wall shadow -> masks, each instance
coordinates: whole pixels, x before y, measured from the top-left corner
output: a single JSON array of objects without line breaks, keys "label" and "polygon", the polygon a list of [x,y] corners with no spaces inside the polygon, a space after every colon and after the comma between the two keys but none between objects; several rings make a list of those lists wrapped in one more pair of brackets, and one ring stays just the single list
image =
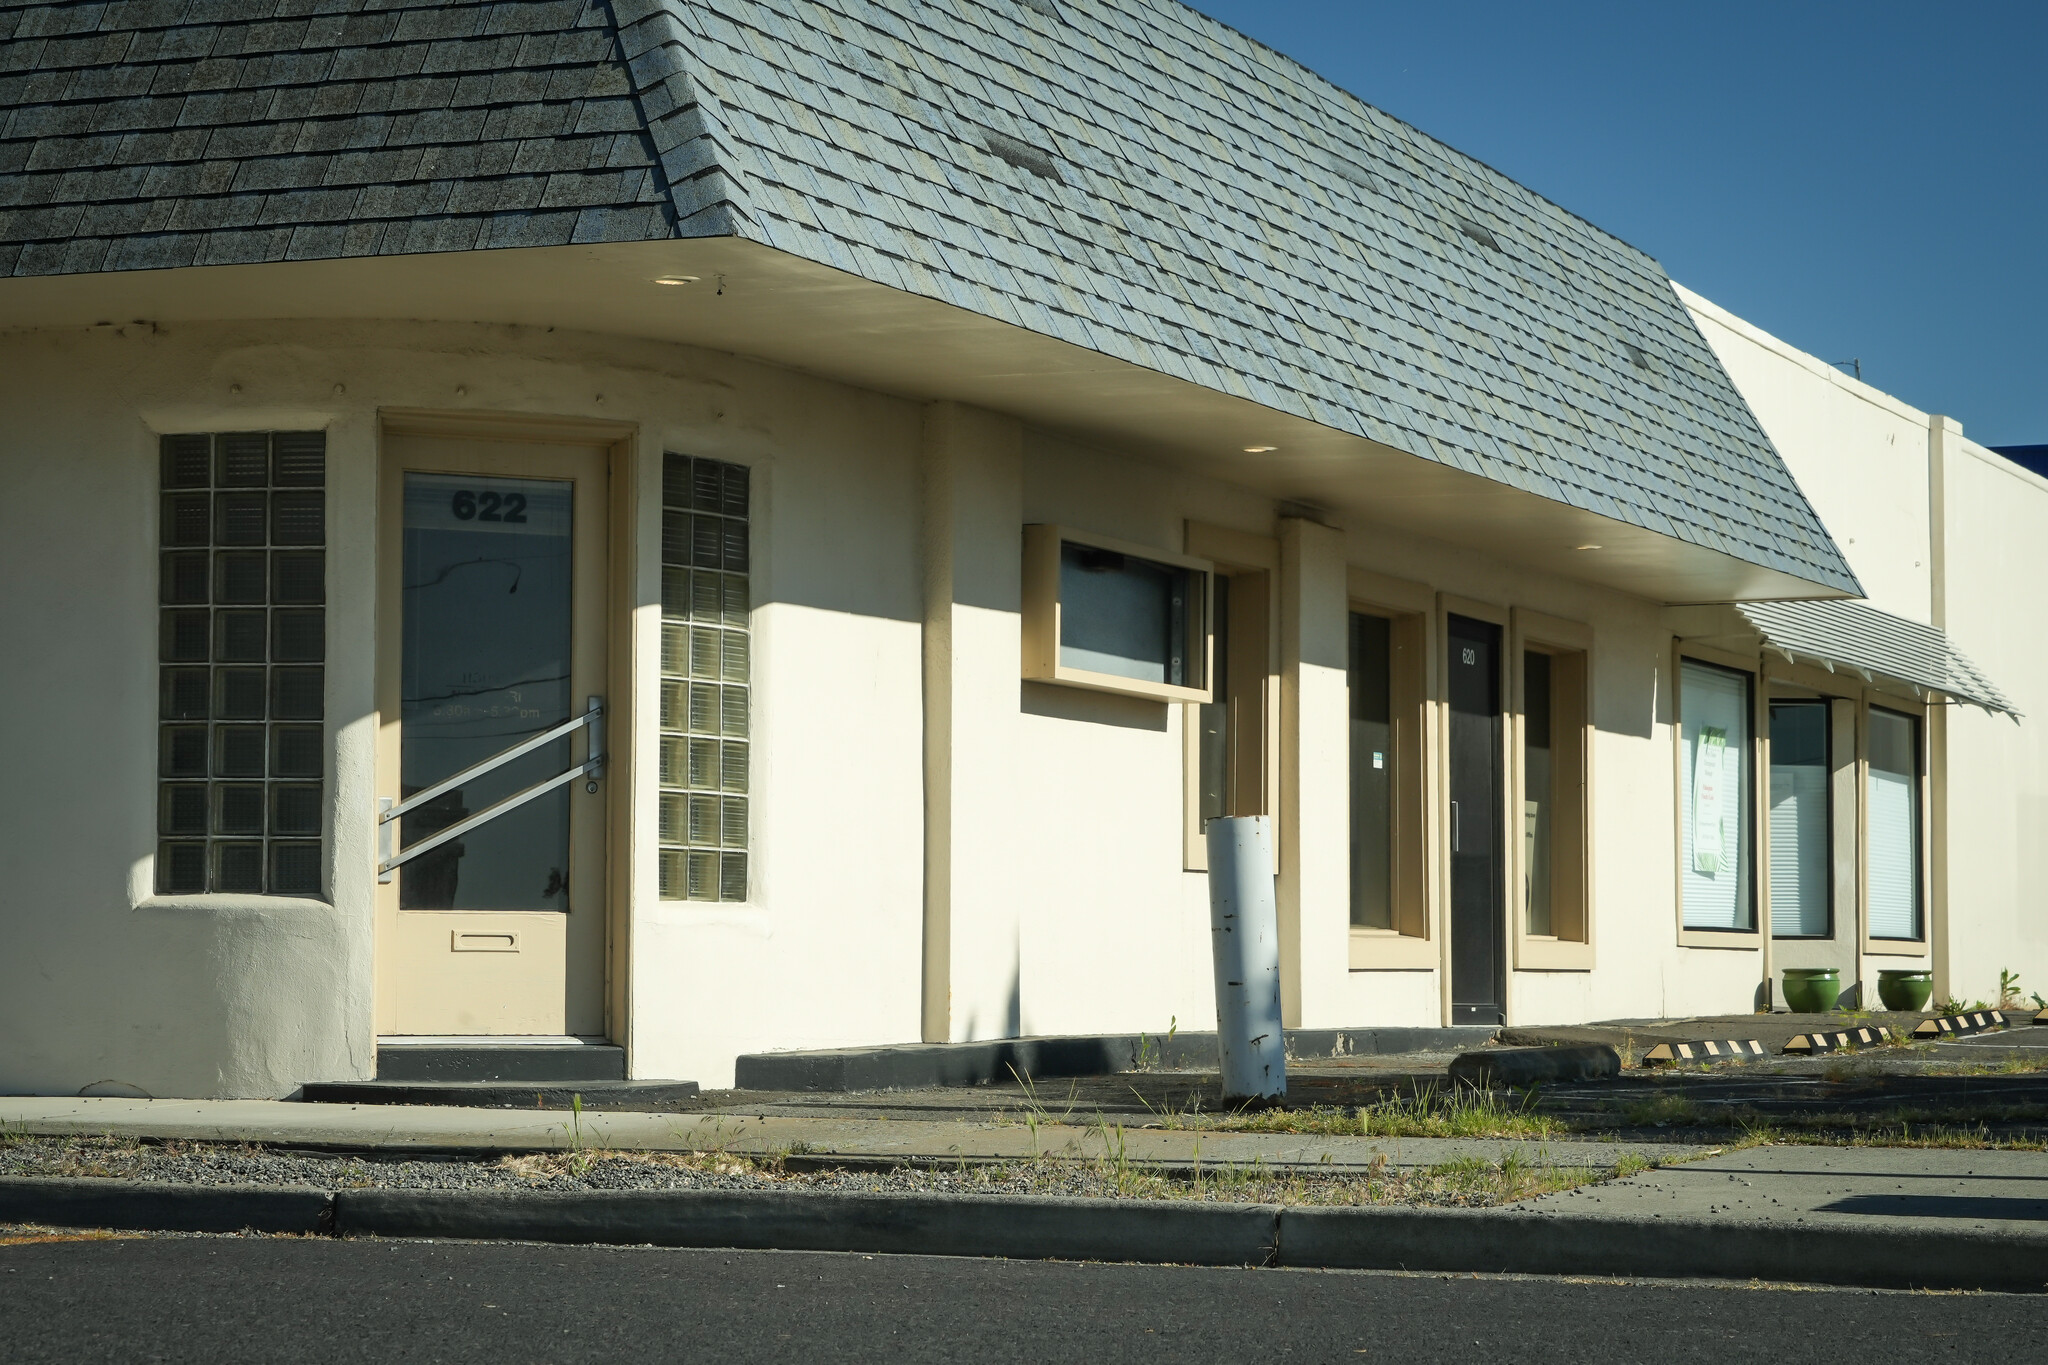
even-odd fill
[{"label": "wall shadow", "polygon": [[1167,703],[1024,680],[1020,685],[1020,712],[1057,719],[1158,732],[1168,729]]}]

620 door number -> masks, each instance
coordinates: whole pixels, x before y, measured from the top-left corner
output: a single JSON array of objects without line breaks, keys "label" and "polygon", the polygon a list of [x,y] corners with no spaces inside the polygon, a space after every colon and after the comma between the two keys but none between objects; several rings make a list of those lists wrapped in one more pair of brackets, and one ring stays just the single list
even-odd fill
[{"label": "620 door number", "polygon": [[524,523],[528,520],[526,514],[527,496],[520,493],[501,494],[494,491],[457,490],[451,497],[450,509],[454,517],[463,521],[475,520],[491,522]]}]

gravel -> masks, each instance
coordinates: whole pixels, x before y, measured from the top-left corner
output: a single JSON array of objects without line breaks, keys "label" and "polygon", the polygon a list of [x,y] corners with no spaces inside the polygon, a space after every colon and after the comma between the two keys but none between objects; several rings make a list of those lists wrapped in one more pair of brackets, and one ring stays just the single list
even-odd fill
[{"label": "gravel", "polygon": [[1612,1172],[1509,1163],[1507,1168],[1472,1161],[1424,1171],[1385,1169],[1349,1176],[1277,1176],[1267,1172],[1219,1171],[1193,1181],[1116,1163],[1045,1160],[941,1169],[900,1167],[884,1170],[800,1169],[719,1153],[558,1153],[506,1156],[493,1159],[405,1158],[271,1148],[250,1144],[9,1135],[0,1145],[0,1176],[91,1177],[209,1186],[295,1186],[321,1189],[542,1190],[761,1190],[872,1194],[956,1194],[1197,1199],[1218,1202],[1477,1206],[1501,1203],[1607,1178]]}]

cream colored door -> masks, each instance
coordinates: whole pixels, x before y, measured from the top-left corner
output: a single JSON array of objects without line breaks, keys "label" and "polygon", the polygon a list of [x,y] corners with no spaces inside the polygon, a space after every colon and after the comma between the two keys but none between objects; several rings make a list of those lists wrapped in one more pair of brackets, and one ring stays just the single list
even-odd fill
[{"label": "cream colored door", "polygon": [[[607,451],[601,446],[386,433],[380,479],[378,782],[380,827],[376,1029],[384,1035],[603,1035],[606,843],[602,768],[576,773],[603,752],[601,699],[606,695]],[[523,744],[532,746],[484,772],[478,769]]]}]

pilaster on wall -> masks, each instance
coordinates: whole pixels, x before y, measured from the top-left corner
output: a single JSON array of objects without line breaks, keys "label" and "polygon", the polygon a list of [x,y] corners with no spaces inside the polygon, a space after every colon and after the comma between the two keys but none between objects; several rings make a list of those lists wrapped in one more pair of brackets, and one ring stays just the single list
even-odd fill
[{"label": "pilaster on wall", "polygon": [[1344,538],[1341,531],[1299,518],[1281,520],[1281,773],[1278,827],[1278,902],[1284,1024],[1294,1028],[1340,1023],[1338,990],[1349,966],[1348,607]]},{"label": "pilaster on wall", "polygon": [[1011,865],[1017,840],[1018,700],[1021,676],[1022,432],[1014,420],[952,402],[926,407],[922,435],[922,505],[925,854],[922,1038],[929,1043],[1017,1035],[1021,997],[1018,911]]},{"label": "pilaster on wall", "polygon": [[[1930,705],[1927,724],[1929,880],[1927,902],[1929,944],[1936,998],[1946,998],[1950,995],[1948,812],[1948,705]],[[1938,629],[1947,630],[1947,573],[1949,468],[1952,454],[1958,456],[1964,432],[1961,424],[1944,416],[1929,416],[1928,468],[1929,472],[1930,622]]]}]

